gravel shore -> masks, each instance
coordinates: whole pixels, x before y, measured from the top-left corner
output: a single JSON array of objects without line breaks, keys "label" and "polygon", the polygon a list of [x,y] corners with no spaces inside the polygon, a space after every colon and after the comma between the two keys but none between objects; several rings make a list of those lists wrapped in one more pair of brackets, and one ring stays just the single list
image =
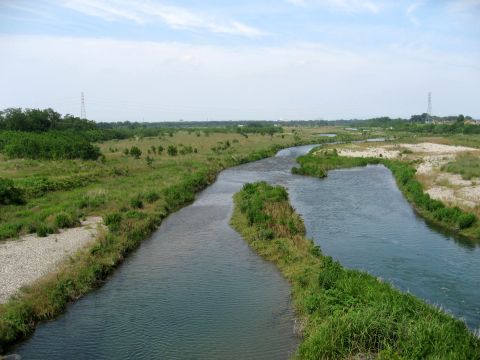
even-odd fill
[{"label": "gravel shore", "polygon": [[102,217],[88,217],[79,227],[62,230],[57,234],[52,234],[46,237],[39,237],[33,234],[23,236],[18,239],[0,242],[0,303],[4,303],[13,295],[23,287],[30,284],[41,277],[56,270],[59,265],[64,259],[95,239],[99,231],[99,226],[102,222]]}]

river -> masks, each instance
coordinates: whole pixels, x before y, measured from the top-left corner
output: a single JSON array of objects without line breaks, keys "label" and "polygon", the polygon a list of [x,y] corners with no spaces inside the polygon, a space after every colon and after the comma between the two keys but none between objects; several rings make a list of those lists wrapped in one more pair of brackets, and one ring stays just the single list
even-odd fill
[{"label": "river", "polygon": [[194,203],[169,216],[155,233],[140,246],[117,270],[102,287],[70,305],[64,314],[53,321],[41,324],[32,336],[12,350],[26,359],[154,359],[287,359],[295,350],[300,339],[294,334],[295,317],[289,294],[289,286],[273,265],[263,260],[250,250],[246,242],[228,225],[233,209],[232,196],[246,182],[263,180],[288,187],[292,203],[305,220],[308,236],[321,246],[324,253],[332,256],[348,267],[365,270],[450,311],[458,317],[463,317],[472,328],[480,327],[480,249],[466,242],[458,241],[433,229],[417,216],[399,191],[389,171],[381,166],[332,171],[326,179],[290,175],[296,157],[309,151],[312,145],[282,150],[274,157],[224,170],[215,183],[199,194]]}]

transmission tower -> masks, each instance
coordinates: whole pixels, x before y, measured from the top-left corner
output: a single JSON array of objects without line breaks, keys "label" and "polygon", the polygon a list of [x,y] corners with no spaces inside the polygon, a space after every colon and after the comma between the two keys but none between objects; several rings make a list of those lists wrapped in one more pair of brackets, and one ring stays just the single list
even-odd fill
[{"label": "transmission tower", "polygon": [[81,119],[86,119],[86,112],[85,101],[84,94],[85,93],[81,92],[81,116],[80,114]]},{"label": "transmission tower", "polygon": [[432,114],[432,101],[431,92],[428,93],[428,97],[427,114],[430,118]]}]

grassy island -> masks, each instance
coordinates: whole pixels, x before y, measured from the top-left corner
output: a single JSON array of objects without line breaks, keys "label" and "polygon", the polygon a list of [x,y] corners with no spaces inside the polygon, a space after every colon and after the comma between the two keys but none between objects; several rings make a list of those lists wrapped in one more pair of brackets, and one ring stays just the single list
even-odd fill
[{"label": "grassy island", "polygon": [[305,228],[301,218],[290,205],[286,190],[279,186],[271,186],[264,182],[245,185],[235,196],[235,208],[232,220],[233,227],[241,233],[253,250],[266,259],[275,263],[292,286],[292,295],[303,332],[303,340],[295,356],[302,359],[365,359],[369,358],[386,359],[480,359],[480,340],[472,334],[464,323],[411,295],[402,292],[366,273],[344,268],[330,257],[323,255],[320,248],[305,237]]}]

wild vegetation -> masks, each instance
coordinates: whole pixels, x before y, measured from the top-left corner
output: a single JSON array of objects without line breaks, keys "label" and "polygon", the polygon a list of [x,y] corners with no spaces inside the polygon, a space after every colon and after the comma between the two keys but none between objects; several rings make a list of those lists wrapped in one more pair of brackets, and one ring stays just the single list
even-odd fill
[{"label": "wild vegetation", "polygon": [[456,159],[446,164],[441,169],[448,172],[462,175],[462,178],[466,180],[470,180],[473,178],[480,178],[480,159],[479,157],[469,153],[465,154],[462,154],[456,157]]},{"label": "wild vegetation", "polygon": [[319,247],[305,237],[305,231],[302,219],[295,212],[288,202],[288,194],[284,188],[261,183],[245,184],[241,191],[235,195],[235,208],[231,223],[244,237],[255,251],[268,260],[274,262],[292,285],[292,293],[299,320],[303,325],[303,340],[295,357],[305,359],[349,359],[360,358],[397,359],[480,359],[480,340],[470,333],[465,324],[449,315],[409,294],[402,293],[391,286],[366,273],[346,269],[331,258],[323,255]]},{"label": "wild vegetation", "polygon": [[423,190],[422,184],[415,178],[415,168],[409,163],[398,160],[385,159],[374,157],[349,157],[339,156],[335,149],[328,149],[326,150],[312,151],[312,153],[298,158],[298,162],[300,166],[292,169],[293,174],[309,175],[319,177],[326,177],[329,170],[359,166],[365,166],[369,164],[381,164],[389,168],[396,179],[398,185],[408,200],[413,203],[418,212],[423,216],[434,223],[445,228],[456,232],[475,240],[480,240],[480,224],[475,214],[463,210],[457,207],[448,207],[440,201],[433,199],[426,193]]}]

